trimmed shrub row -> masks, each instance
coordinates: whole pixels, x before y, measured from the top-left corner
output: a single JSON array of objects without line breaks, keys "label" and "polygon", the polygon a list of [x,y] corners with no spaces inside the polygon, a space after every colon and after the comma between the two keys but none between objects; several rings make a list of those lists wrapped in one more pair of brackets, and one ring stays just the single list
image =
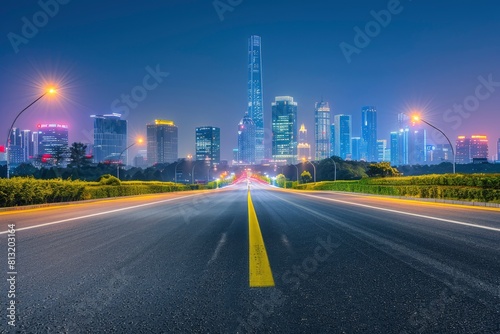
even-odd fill
[{"label": "trimmed shrub row", "polygon": [[4,207],[19,206],[73,201],[114,197],[171,192],[176,191],[184,191],[202,189],[204,187],[197,185],[187,185],[165,182],[120,182],[118,179],[106,178],[101,179],[100,182],[91,182],[63,180],[58,179],[52,180],[39,180],[32,178],[14,178],[10,179],[0,179],[0,207]]},{"label": "trimmed shrub row", "polygon": [[315,184],[310,184],[300,185],[296,187],[297,189],[312,190],[330,190],[362,193],[382,195],[398,196],[422,198],[429,198],[453,200],[485,202],[500,203],[500,189],[494,189],[487,187],[452,186],[440,185],[385,185],[371,184],[364,179],[359,181],[320,182]]}]

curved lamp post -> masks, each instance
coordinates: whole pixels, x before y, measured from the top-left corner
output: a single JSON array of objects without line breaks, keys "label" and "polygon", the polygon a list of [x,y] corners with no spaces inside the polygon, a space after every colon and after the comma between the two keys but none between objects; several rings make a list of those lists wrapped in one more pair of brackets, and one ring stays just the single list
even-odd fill
[{"label": "curved lamp post", "polygon": [[124,149],[120,154],[118,158],[117,167],[117,178],[120,179],[120,164],[121,158],[124,152],[126,152],[128,149],[137,144],[141,144],[143,141],[142,139],[138,139],[138,140]]},{"label": "curved lamp post", "polygon": [[298,167],[296,165],[292,164],[292,167],[293,165],[296,169],[297,183],[298,184],[300,183],[299,178],[299,174]]},{"label": "curved lamp post", "polygon": [[337,179],[337,167],[336,163],[334,159],[330,157],[331,158],[325,158],[331,160],[334,164],[334,181],[338,180]]},{"label": "curved lamp post", "polygon": [[46,91],[40,96],[32,102],[26,107],[18,113],[11,125],[8,132],[7,136],[6,147],[5,145],[7,157],[6,155],[7,176],[7,180],[8,179],[10,178],[9,163],[9,157],[10,153],[9,151],[10,141],[10,137],[15,123],[20,116],[25,111],[46,95],[48,94],[52,95],[56,93],[57,92],[55,88],[50,88]]},{"label": "curved lamp post", "polygon": [[454,147],[447,135],[440,129],[426,121],[419,116],[418,115],[414,115],[411,119],[415,122],[423,121],[422,122],[428,125],[441,133],[447,140],[450,145],[452,151],[453,157],[453,174],[457,173],[456,172],[456,157]]}]

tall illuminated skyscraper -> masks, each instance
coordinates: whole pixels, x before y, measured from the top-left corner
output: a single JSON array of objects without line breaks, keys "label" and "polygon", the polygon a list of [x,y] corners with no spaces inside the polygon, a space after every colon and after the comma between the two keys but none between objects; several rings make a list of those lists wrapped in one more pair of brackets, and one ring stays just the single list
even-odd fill
[{"label": "tall illuminated skyscraper", "polygon": [[330,121],[331,123],[330,114],[330,108],[328,102],[323,102],[323,101],[315,104],[315,160],[322,160],[328,158],[330,155]]},{"label": "tall illuminated skyscraper", "polygon": [[211,168],[215,164],[220,164],[220,128],[207,126],[196,128],[196,161],[207,161]]},{"label": "tall illuminated skyscraper", "polygon": [[255,158],[257,163],[260,164],[262,160],[266,158],[266,150],[264,140],[264,119],[263,96],[262,69],[261,36],[250,36],[248,43],[248,114],[255,124],[256,131]]},{"label": "tall illuminated skyscraper", "polygon": [[155,120],[155,122],[147,125],[147,161],[148,165],[153,165],[157,163],[172,163],[178,160],[178,129],[174,122],[169,120]]},{"label": "tall illuminated skyscraper", "polygon": [[373,162],[378,161],[377,140],[377,114],[375,106],[366,106],[362,108],[362,141],[361,158],[369,162]]},{"label": "tall illuminated skyscraper", "polygon": [[335,132],[335,154],[345,160],[347,159],[351,159],[352,149],[351,151],[352,128],[351,115],[346,115],[340,114],[334,116]]},{"label": "tall illuminated skyscraper", "polygon": [[293,101],[293,97],[285,96],[275,97],[275,102],[272,103],[272,129],[273,133],[272,144],[272,156],[274,160],[279,161],[285,160],[289,164],[294,164],[297,160],[298,133],[297,124],[297,103]]},{"label": "tall illuminated skyscraper", "polygon": [[[127,148],[127,121],[121,119],[121,114],[113,113],[114,114],[98,115],[90,115],[94,120],[94,135],[93,152],[94,154],[93,159],[95,163],[107,161],[117,160],[122,152]],[[120,158],[127,163],[128,159],[127,151],[125,151]]]},{"label": "tall illuminated skyscraper", "polygon": [[239,123],[238,126],[238,150],[237,162],[245,164],[255,164],[255,125],[253,121],[249,116],[247,112]]}]

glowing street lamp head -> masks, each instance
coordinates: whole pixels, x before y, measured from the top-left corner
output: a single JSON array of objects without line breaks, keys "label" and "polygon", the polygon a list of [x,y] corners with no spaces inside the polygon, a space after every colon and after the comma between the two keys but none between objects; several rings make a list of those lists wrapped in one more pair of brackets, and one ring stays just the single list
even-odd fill
[{"label": "glowing street lamp head", "polygon": [[47,91],[47,93],[50,93],[48,94],[53,95],[57,93],[57,91],[54,87],[50,87]]},{"label": "glowing street lamp head", "polygon": [[420,116],[418,115],[414,115],[413,114],[412,119],[414,122],[419,122],[420,120]]},{"label": "glowing street lamp head", "polygon": [[142,138],[138,138],[137,141],[138,144],[142,144],[143,143],[143,139]]}]

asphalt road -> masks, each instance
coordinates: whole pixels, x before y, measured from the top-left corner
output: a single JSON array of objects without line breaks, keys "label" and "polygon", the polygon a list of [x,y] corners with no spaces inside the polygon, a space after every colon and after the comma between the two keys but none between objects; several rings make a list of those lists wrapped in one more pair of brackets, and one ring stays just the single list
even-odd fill
[{"label": "asphalt road", "polygon": [[[251,196],[265,250],[274,287],[250,287],[251,264],[249,242],[249,209],[246,182],[230,187],[208,192],[182,193],[127,198],[0,213],[0,255],[4,278],[1,285],[2,315],[1,332],[39,333],[380,333],[500,333],[500,210],[475,208],[327,192],[301,192],[279,189],[252,183]],[[16,328],[9,327],[7,316],[7,227],[8,223],[16,225]]]}]

